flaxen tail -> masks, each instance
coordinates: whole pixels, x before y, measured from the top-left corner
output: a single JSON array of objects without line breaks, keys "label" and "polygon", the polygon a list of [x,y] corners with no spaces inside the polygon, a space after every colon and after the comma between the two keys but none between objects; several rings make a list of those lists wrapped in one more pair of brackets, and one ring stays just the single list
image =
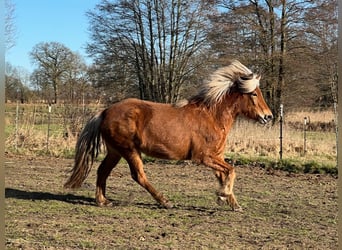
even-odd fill
[{"label": "flaxen tail", "polygon": [[75,161],[73,169],[71,170],[72,174],[68,180],[64,185],[65,188],[77,188],[81,186],[84,181],[87,177],[92,167],[94,160],[98,155],[100,148],[101,135],[99,127],[103,119],[103,111],[90,119],[83,129],[79,137],[77,142],[76,147]]}]

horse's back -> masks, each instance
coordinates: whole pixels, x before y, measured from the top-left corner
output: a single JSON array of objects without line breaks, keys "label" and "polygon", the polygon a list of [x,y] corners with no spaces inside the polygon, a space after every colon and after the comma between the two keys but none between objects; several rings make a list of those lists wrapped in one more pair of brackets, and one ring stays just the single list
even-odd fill
[{"label": "horse's back", "polygon": [[[150,119],[156,118],[160,115],[167,116],[174,108],[169,104],[158,103],[149,101],[142,100],[134,98],[129,98],[113,104],[105,111],[105,115],[106,119],[112,122],[116,122],[121,124],[125,123],[129,124],[134,123],[138,126],[144,126],[148,122],[152,120]],[[176,112],[172,112],[174,116]]]}]

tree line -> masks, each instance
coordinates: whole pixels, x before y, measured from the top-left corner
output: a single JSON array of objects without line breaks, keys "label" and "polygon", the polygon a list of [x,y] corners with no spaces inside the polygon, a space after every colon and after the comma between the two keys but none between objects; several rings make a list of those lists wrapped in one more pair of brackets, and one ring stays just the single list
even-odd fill
[{"label": "tree line", "polygon": [[[59,42],[42,42],[33,47],[29,56],[36,67],[33,73],[23,78],[22,71],[8,65],[6,75],[6,100],[13,101],[19,98],[21,102],[37,100],[53,103],[63,102],[71,103],[88,101],[114,102],[127,97],[135,97],[160,102],[173,103],[192,94],[200,83],[215,69],[228,64],[231,59],[238,59],[254,71],[262,74],[262,92],[275,114],[281,102],[290,107],[306,106],[327,107],[337,102],[337,0],[205,0],[201,1],[191,0],[101,0],[94,8],[86,13],[89,21],[90,38],[87,44],[87,53],[93,60],[92,65],[86,65],[83,58]],[[25,81],[30,83],[28,88]]]}]

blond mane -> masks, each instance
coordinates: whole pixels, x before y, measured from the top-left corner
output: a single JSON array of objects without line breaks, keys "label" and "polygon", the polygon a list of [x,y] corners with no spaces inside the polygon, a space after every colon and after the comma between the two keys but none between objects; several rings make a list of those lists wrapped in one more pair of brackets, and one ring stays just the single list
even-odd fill
[{"label": "blond mane", "polygon": [[202,102],[209,106],[212,106],[220,102],[226,94],[227,94],[231,91],[232,87],[236,87],[242,93],[249,93],[255,90],[259,85],[259,76],[255,75],[252,71],[235,59],[231,64],[225,67],[220,68],[213,73],[210,77],[208,81],[201,86],[198,93],[186,101],[183,100],[175,105],[179,107],[184,106],[189,102]]}]

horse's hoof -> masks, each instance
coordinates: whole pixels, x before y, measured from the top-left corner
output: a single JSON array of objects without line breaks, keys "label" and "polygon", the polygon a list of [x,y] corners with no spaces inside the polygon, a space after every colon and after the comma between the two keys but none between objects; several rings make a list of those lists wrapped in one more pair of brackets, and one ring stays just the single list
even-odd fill
[{"label": "horse's hoof", "polygon": [[217,199],[217,204],[221,206],[223,206],[227,204],[227,197],[222,196],[218,196]]},{"label": "horse's hoof", "polygon": [[112,202],[109,201],[107,200],[103,202],[97,202],[97,205],[100,207],[112,207],[113,206]]},{"label": "horse's hoof", "polygon": [[243,212],[243,210],[241,206],[236,206],[238,207],[234,207],[231,209],[235,212]]},{"label": "horse's hoof", "polygon": [[164,208],[169,209],[173,208],[173,204],[170,202],[166,202],[162,204]]}]

